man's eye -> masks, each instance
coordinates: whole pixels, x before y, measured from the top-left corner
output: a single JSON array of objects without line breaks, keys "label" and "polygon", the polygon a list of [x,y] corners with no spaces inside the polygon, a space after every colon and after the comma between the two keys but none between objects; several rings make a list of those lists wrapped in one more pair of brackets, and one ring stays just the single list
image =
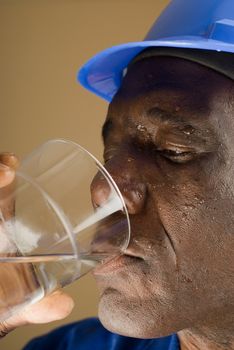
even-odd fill
[{"label": "man's eye", "polygon": [[173,150],[166,149],[162,150],[157,151],[164,157],[174,162],[179,163],[185,163],[193,159],[195,155],[196,154],[190,151]]},{"label": "man's eye", "polygon": [[104,163],[106,163],[113,157],[116,150],[114,149],[116,148],[111,148],[109,149],[104,151],[103,160],[104,158]]}]

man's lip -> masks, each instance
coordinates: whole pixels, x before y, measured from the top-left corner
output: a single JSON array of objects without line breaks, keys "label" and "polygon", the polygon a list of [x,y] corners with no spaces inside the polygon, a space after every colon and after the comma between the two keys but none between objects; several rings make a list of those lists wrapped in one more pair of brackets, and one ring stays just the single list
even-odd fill
[{"label": "man's lip", "polygon": [[101,264],[96,266],[92,273],[95,275],[103,275],[112,273],[116,273],[123,269],[126,269],[126,267],[137,264],[143,261],[141,258],[133,255],[122,254],[124,255],[117,256]]}]

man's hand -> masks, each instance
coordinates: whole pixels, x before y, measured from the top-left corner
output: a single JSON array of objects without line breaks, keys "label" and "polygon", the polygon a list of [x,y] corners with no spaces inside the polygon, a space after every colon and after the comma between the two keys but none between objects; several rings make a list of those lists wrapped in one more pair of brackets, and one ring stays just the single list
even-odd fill
[{"label": "man's hand", "polygon": [[74,306],[73,299],[68,295],[59,290],[58,290],[43,299],[39,302],[33,305],[31,305],[25,308],[20,312],[12,316],[5,321],[0,324],[0,337],[4,336],[17,327],[29,324],[38,324],[47,323],[65,318],[70,314]]},{"label": "man's hand", "polygon": [[[36,304],[28,306],[18,313],[15,314],[0,324],[0,337],[2,337],[8,333],[15,328],[27,324],[46,323],[65,318],[65,317],[69,315],[75,305],[71,297],[59,290],[49,295]],[[13,181],[15,177],[15,171],[18,166],[19,162],[17,158],[14,154],[8,153],[2,153],[0,156],[0,191],[5,190]]]}]

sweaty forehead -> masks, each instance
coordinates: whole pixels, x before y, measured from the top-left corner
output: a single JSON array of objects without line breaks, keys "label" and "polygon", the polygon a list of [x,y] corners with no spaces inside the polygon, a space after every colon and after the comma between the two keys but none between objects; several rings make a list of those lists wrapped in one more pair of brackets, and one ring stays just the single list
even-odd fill
[{"label": "sweaty forehead", "polygon": [[110,104],[104,130],[112,128],[112,131],[116,125],[123,125],[124,129],[129,121],[141,124],[142,121],[163,122],[175,124],[175,122],[183,126],[188,123],[196,128],[203,129],[216,127],[220,129],[219,124],[221,120],[222,124],[222,130],[225,129],[224,124],[226,122],[228,131],[233,120],[234,102],[234,86],[233,81],[220,73],[196,63],[184,59],[172,57],[149,57],[136,62],[130,66],[119,90]]},{"label": "sweaty forehead", "polygon": [[149,57],[136,62],[130,66],[119,90],[112,102],[110,106],[110,113],[113,108],[123,109],[127,112],[128,108],[144,109],[147,104],[149,108],[153,104],[163,104],[168,111],[172,108],[181,107],[186,111],[195,113],[199,110],[199,115],[208,114],[220,100],[220,108],[225,108],[226,103],[230,104],[230,100],[234,101],[233,96],[233,90],[234,86],[233,81],[220,73],[199,64],[181,58],[169,57]]}]

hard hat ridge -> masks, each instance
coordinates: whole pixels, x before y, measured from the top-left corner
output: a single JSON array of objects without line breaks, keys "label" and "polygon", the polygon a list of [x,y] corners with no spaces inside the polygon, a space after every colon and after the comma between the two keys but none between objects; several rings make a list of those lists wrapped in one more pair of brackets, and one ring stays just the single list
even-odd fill
[{"label": "hard hat ridge", "polygon": [[226,42],[229,32],[231,32],[231,41],[234,45],[234,7],[233,0],[204,0],[206,1],[198,0],[175,0],[170,2],[170,3],[155,22],[144,40],[149,41],[163,38],[176,37],[186,38],[191,37],[202,37],[208,39],[214,39],[219,37],[220,41]]}]

